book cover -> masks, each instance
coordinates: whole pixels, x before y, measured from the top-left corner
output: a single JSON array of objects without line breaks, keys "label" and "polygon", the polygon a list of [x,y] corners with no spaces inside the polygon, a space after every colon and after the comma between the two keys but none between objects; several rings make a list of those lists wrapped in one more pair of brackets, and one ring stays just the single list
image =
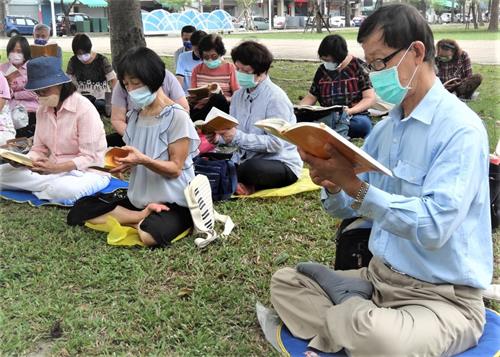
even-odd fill
[{"label": "book cover", "polygon": [[89,168],[101,171],[108,172],[113,169],[120,165],[121,164],[114,160],[117,158],[123,158],[127,156],[128,156],[129,152],[119,147],[112,147],[106,151],[104,158],[104,166],[90,166]]},{"label": "book cover", "polygon": [[57,44],[53,43],[52,44],[40,45],[34,44],[30,45],[32,58],[35,58],[43,56],[57,57],[58,48]]},{"label": "book cover", "polygon": [[327,107],[312,105],[294,105],[294,110],[306,111],[315,112],[325,112],[338,111],[342,111],[344,107],[344,106],[340,105],[336,105]]},{"label": "book cover", "polygon": [[213,107],[207,115],[206,119],[204,121],[200,120],[194,122],[195,126],[201,129],[203,133],[208,134],[218,131],[230,129],[236,127],[239,123],[237,119],[222,111],[215,107]]},{"label": "book cover", "polygon": [[344,106],[340,105],[336,105],[328,107],[317,106],[311,105],[294,105],[294,112],[296,116],[298,122],[314,122],[323,118],[333,112],[341,112],[344,110]]},{"label": "book cover", "polygon": [[214,94],[222,92],[220,86],[216,83],[211,83],[211,84],[195,88],[192,88],[188,89],[189,96],[195,99],[200,99],[208,97],[210,94]]},{"label": "book cover", "polygon": [[356,173],[371,171],[377,171],[392,176],[392,172],[387,168],[361,149],[324,124],[322,123],[303,123],[291,124],[282,119],[276,119],[272,118],[259,121],[254,125],[297,146],[303,150],[319,158],[327,159],[329,155],[324,148],[326,143],[331,144],[335,149],[352,163]]},{"label": "book cover", "polygon": [[27,155],[12,151],[4,149],[0,149],[0,157],[1,157],[6,160],[9,161],[28,167],[33,167],[33,160],[28,156]]}]

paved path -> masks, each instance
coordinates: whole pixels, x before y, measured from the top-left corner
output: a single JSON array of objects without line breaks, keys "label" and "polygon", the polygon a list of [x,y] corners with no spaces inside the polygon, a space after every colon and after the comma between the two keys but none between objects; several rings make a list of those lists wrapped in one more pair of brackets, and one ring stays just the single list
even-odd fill
[{"label": "paved path", "polygon": [[[270,39],[259,40],[269,48],[276,58],[283,59],[306,60],[317,60],[317,50],[321,40],[301,40],[298,32],[296,40]],[[500,65],[500,41],[490,40],[461,40],[460,44],[464,50],[468,52],[473,63],[490,64]],[[167,36],[150,36],[146,37],[147,45],[161,55],[173,55],[174,51],[181,45],[181,41],[179,37]],[[110,43],[109,36],[97,36],[92,38],[93,46],[94,50],[101,53],[110,53]],[[363,58],[363,51],[359,44],[355,41],[347,41],[350,52],[356,56]],[[64,37],[55,39],[64,51],[71,52],[71,44],[72,38]],[[228,54],[229,54],[232,47],[236,46],[242,39],[227,38],[224,40]],[[8,40],[7,38],[0,38],[0,48],[5,48]]]}]

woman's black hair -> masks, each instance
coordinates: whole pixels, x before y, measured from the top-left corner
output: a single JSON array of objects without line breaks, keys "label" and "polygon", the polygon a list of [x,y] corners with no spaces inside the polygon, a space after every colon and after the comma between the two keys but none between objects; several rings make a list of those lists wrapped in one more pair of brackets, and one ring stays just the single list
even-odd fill
[{"label": "woman's black hair", "polygon": [[152,50],[146,47],[136,47],[128,50],[119,60],[117,66],[117,73],[120,84],[125,89],[123,82],[125,75],[139,79],[142,83],[148,87],[150,91],[154,93],[162,86],[165,75],[165,64],[157,54]]},{"label": "woman's black hair", "polygon": [[197,30],[192,33],[190,41],[193,46],[198,46],[198,45],[203,37],[207,36],[207,34],[205,31],[201,30]]},{"label": "woman's black hair", "polygon": [[79,33],[74,36],[72,43],[72,49],[74,54],[76,55],[79,50],[81,50],[85,53],[90,53],[92,48],[92,43],[90,39],[86,34],[83,33]]},{"label": "woman's black hair", "polygon": [[263,45],[254,41],[245,41],[236,47],[232,49],[231,54],[232,59],[234,63],[238,61],[245,65],[248,65],[252,67],[254,71],[254,74],[259,75],[268,71],[271,65],[273,60],[273,56],[269,50]]},{"label": "woman's black hair", "polygon": [[18,36],[20,35],[12,37],[9,41],[8,41],[6,49],[7,55],[13,51],[17,43],[19,43],[21,47],[25,62],[31,59],[31,51],[30,46],[27,40],[24,36]]},{"label": "woman's black hair", "polygon": [[200,55],[201,57],[203,54],[203,52],[207,52],[211,50],[215,50],[219,56],[223,56],[226,52],[221,36],[214,34],[209,34],[211,35],[204,36],[199,43],[198,47]]},{"label": "woman's black hair", "polygon": [[75,92],[77,91],[77,89],[73,82],[68,82],[62,84],[59,100],[59,103],[62,103]]},{"label": "woman's black hair", "polygon": [[345,40],[342,36],[335,34],[329,35],[324,38],[321,43],[318,49],[318,55],[321,57],[326,57],[331,56],[337,63],[341,63],[347,56],[348,52],[347,44]]},{"label": "woman's black hair", "polygon": [[379,29],[382,31],[382,39],[387,46],[394,49],[407,49],[415,41],[421,41],[425,47],[425,52],[424,61],[434,63],[435,50],[433,34],[426,20],[415,7],[405,4],[389,4],[389,5],[381,7],[363,21],[358,32],[357,41],[362,43],[372,34]]}]

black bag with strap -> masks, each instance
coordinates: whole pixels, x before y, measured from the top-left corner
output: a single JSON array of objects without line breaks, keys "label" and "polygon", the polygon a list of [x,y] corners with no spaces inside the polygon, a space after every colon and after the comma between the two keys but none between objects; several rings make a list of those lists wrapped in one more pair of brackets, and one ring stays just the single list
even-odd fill
[{"label": "black bag with strap", "polygon": [[336,251],[334,269],[337,270],[343,270],[358,269],[363,267],[367,267],[372,257],[372,255],[368,248],[368,242],[371,231],[371,226],[367,227],[368,222],[363,219],[358,217],[343,220],[340,225],[335,236]]},{"label": "black bag with strap", "polygon": [[492,231],[499,227],[500,221],[500,160],[493,157],[490,160],[489,173],[489,177],[491,213],[491,219]]}]

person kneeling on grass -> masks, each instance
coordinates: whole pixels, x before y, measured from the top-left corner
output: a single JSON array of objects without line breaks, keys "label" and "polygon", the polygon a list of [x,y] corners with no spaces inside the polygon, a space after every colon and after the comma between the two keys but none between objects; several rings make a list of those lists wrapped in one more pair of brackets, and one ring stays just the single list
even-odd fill
[{"label": "person kneeling on grass", "polygon": [[122,159],[114,159],[121,164],[111,172],[131,171],[127,197],[112,202],[96,201],[94,205],[76,203],[68,218],[69,224],[82,224],[86,221],[95,224],[102,224],[106,222],[106,216],[110,215],[117,219],[120,224],[131,226],[138,229],[139,237],[146,246],[166,246],[178,235],[190,228],[193,224],[183,191],[194,177],[193,157],[197,155],[200,141],[189,115],[182,107],[166,96],[161,87],[165,74],[165,65],[156,53],[145,47],[130,49],[119,61],[117,68],[120,85],[127,91],[135,109],[128,113],[128,124],[123,138],[127,145],[122,148],[130,153]]},{"label": "person kneeling on grass", "polygon": [[229,144],[238,146],[239,150],[232,158],[237,164],[238,188],[236,193],[240,195],[248,195],[257,190],[282,187],[290,185],[298,180],[303,164],[295,146],[276,137],[253,125],[259,120],[269,118],[281,118],[293,124],[296,122],[292,104],[284,91],[272,82],[267,73],[273,60],[273,56],[265,46],[253,41],[246,41],[233,49],[231,55],[237,71],[236,75],[241,88],[233,94],[230,107],[230,115],[236,118],[239,122],[239,127],[219,132],[206,138],[213,144]]},{"label": "person kneeling on grass", "polygon": [[25,88],[33,91],[38,95],[39,107],[37,111],[37,124],[35,129],[33,145],[28,155],[33,159],[33,169],[17,167],[8,164],[0,165],[0,188],[12,190],[24,190],[32,192],[36,197],[56,203],[71,204],[81,197],[93,194],[108,186],[110,179],[108,174],[88,170],[89,166],[96,165],[102,166],[106,147],[105,134],[103,124],[97,111],[91,103],[77,92],[75,86],[62,70],[60,59],[55,57],[39,57],[29,61],[27,65],[28,81]]},{"label": "person kneeling on grass", "polygon": [[488,182],[489,151],[487,134],[481,119],[461,101],[445,89],[434,73],[434,43],[431,29],[419,12],[411,5],[395,4],[379,8],[362,23],[357,36],[371,70],[370,77],[377,95],[383,100],[394,100],[396,105],[385,119],[379,122],[365,141],[364,150],[392,171],[393,177],[373,172],[356,175],[351,163],[330,146],[326,146],[331,158],[321,159],[302,152],[303,160],[310,164],[312,181],[324,187],[321,195],[324,208],[333,216],[344,218],[362,216],[374,222],[368,244],[373,256],[368,267],[357,270],[335,271],[316,263],[300,263],[295,269],[285,268],[275,273],[271,281],[271,301],[279,315],[294,336],[310,340],[309,346],[327,352],[336,352],[345,347],[349,356],[452,356],[475,346],[483,332],[486,317],[481,291],[489,286],[492,278],[493,262]]}]

